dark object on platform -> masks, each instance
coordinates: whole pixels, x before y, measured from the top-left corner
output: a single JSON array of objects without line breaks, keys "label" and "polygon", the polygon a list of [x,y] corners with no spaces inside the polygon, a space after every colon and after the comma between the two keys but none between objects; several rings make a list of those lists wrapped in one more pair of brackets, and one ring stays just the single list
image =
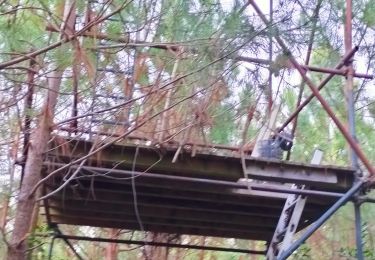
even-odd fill
[{"label": "dark object on platform", "polygon": [[283,151],[288,151],[292,148],[293,144],[293,138],[291,134],[284,132],[282,132],[277,135],[272,136],[270,139],[262,140],[260,142],[260,151],[261,157],[266,158],[278,159],[281,160],[283,156]]},{"label": "dark object on platform", "polygon": [[276,136],[275,140],[279,145],[280,148],[284,151],[290,151],[293,145],[293,136],[289,133],[285,132],[281,132]]},{"label": "dark object on platform", "polygon": [[267,139],[265,140],[261,140],[260,143],[260,154],[262,158],[270,158],[282,160],[283,152],[278,143],[277,140],[273,139]]}]

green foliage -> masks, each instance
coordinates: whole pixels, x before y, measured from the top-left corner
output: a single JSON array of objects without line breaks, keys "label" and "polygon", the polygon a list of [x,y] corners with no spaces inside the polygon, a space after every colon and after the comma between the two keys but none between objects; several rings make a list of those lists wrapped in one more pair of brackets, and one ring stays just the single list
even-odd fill
[{"label": "green foliage", "polygon": [[[356,248],[351,247],[347,247],[345,248],[341,248],[339,252],[340,256],[343,257],[348,260],[353,260],[358,259],[357,256],[357,252]],[[369,249],[365,249],[363,252],[364,259],[369,260],[375,260],[375,253],[374,251]]]},{"label": "green foliage", "polygon": [[289,88],[285,90],[282,95],[283,95],[283,99],[289,110],[292,111],[295,107],[297,99],[297,97],[296,93],[294,89]]},{"label": "green foliage", "polygon": [[324,67],[332,67],[339,61],[340,57],[340,53],[331,45],[327,43],[325,44],[320,46],[313,49],[312,58],[311,64],[315,64]]},{"label": "green foliage", "polygon": [[0,41],[4,44],[2,48],[4,50],[12,51],[16,50],[19,52],[26,52],[33,48],[35,49],[44,45],[44,41],[42,39],[43,35],[45,32],[45,22],[43,18],[43,13],[39,12],[34,13],[26,10],[22,10],[17,12],[17,14],[10,15],[0,16]]},{"label": "green foliage", "polygon": [[63,69],[71,65],[72,63],[74,58],[72,50],[70,45],[66,44],[65,44],[61,46],[52,51],[51,55],[53,60],[55,61],[55,67],[56,65],[59,69]]},{"label": "green foliage", "polygon": [[[133,1],[120,13],[98,26],[102,32],[112,37],[122,37],[131,31],[131,39],[148,34],[147,42],[151,37],[154,42],[180,42],[184,47],[184,53],[178,54],[170,50],[142,47],[135,48],[148,55],[149,66],[146,73],[141,75],[136,88],[145,86],[144,91],[155,87],[153,80],[159,72],[163,80],[170,78],[176,58],[180,59],[177,75],[182,75],[196,70],[234,51],[233,56],[241,54],[263,58],[267,56],[268,35],[255,31],[264,28],[247,11],[239,12],[246,1],[235,1],[231,10],[224,11],[219,0],[164,0],[157,1]],[[264,77],[269,71],[259,66],[232,69],[233,60],[223,59],[179,82],[173,95],[173,102],[189,95],[194,91],[203,90],[212,84],[213,80],[220,78],[225,84],[229,95],[213,105],[207,104],[212,126],[208,125],[203,126],[204,133],[211,142],[222,144],[233,144],[239,142],[239,134],[249,107],[260,93],[263,95],[260,102],[264,102]],[[9,52],[19,53],[27,52],[32,48],[41,48],[60,39],[57,33],[46,34],[45,26],[49,23],[59,24],[61,17],[60,9],[64,0],[40,0],[20,1],[12,0],[0,7],[2,12],[9,11],[12,6],[42,7],[52,12],[52,18],[44,11],[37,9],[23,9],[0,16],[0,35],[2,59],[10,59]],[[346,165],[348,157],[346,141],[328,118],[318,102],[314,101],[299,115],[295,146],[293,147],[292,158],[298,161],[310,161],[313,150],[317,147],[325,151],[325,164]],[[337,22],[344,19],[344,0],[323,1],[325,8],[320,13],[320,18],[312,55],[311,64],[322,67],[331,67],[342,57],[342,44],[339,33],[329,34],[337,27]],[[299,1],[307,11],[297,19],[292,29],[285,25],[299,12],[292,12],[290,8],[296,1],[289,1],[288,6],[275,12],[276,20],[288,43],[298,54],[305,51],[308,38],[303,36],[312,28],[303,25],[308,22],[316,1]],[[65,94],[59,96],[58,110],[63,110],[71,104],[72,95],[71,65],[76,54],[69,43],[38,57],[42,68],[39,76],[43,77],[44,71],[56,68],[68,68],[59,91]],[[109,45],[114,42],[100,41],[96,39],[80,38],[82,48],[86,50],[88,61],[93,67],[106,68],[116,64],[119,69],[130,75],[134,49],[107,49],[96,56],[95,52],[90,50],[104,43]],[[80,115],[86,113],[82,107],[90,103],[94,87],[109,94],[122,89],[121,80],[125,75],[103,75],[95,85],[91,84],[92,78],[82,71],[79,80]],[[370,99],[363,102],[369,105],[357,119],[357,135],[366,154],[373,161],[375,157],[375,138],[374,129],[375,105]],[[340,119],[345,119],[345,107],[342,90],[344,82],[343,78],[335,77],[326,87],[326,91],[322,92]],[[354,26],[357,33],[364,26],[375,27],[375,0],[369,0],[362,4],[359,0]],[[288,114],[295,109],[298,90],[286,84],[281,86],[277,101],[281,100],[284,106],[282,113]],[[32,254],[35,259],[45,259],[48,251],[48,240],[32,235],[28,240],[30,247],[36,247]],[[328,242],[341,242],[350,235],[335,234],[334,223],[328,223],[322,230]],[[293,259],[314,259],[315,245],[305,244],[293,255]],[[275,46],[274,60],[274,73],[281,69],[288,68],[288,61]],[[334,219],[342,226],[348,226],[351,222],[352,212],[346,209]],[[205,254],[205,258],[238,259],[238,254],[210,252]],[[53,259],[66,259],[65,246],[57,243],[55,247]],[[249,140],[256,136],[260,119],[255,117],[247,132]],[[343,246],[340,251],[341,256],[351,259],[355,257],[355,251],[352,246]],[[80,23],[82,23],[87,1],[77,1]],[[20,84],[19,88],[24,88],[25,75],[6,75]],[[138,251],[120,252],[121,259],[136,259]],[[369,241],[365,249],[366,259],[374,259],[374,251]],[[141,102],[132,105],[132,116],[144,111]],[[177,108],[181,114],[191,110],[190,103],[186,102]],[[114,0],[111,4],[106,13],[123,4],[124,0]],[[309,73],[316,84],[323,78],[322,74]],[[373,229],[367,227],[365,240],[370,241],[373,236]],[[190,250],[185,259],[197,259],[198,253]],[[256,116],[260,117],[266,114],[261,109],[266,106],[262,103],[258,108]],[[160,112],[164,107],[164,102],[159,102],[152,109]],[[103,1],[90,1],[96,12]],[[361,42],[372,48],[371,36]],[[47,227],[42,225],[37,228],[36,232],[48,232]],[[32,110],[21,112],[35,118],[37,114]],[[41,92],[37,88],[35,95],[40,103]],[[203,100],[208,91],[199,94],[199,100]],[[364,213],[370,213],[370,219],[375,213],[367,208]],[[36,86],[44,84],[43,80],[38,79]],[[93,248],[88,244],[83,244],[85,249]],[[279,16],[284,12],[288,13],[283,17]],[[252,38],[256,33],[260,33],[258,37]],[[303,35],[302,39],[297,39],[299,34]],[[305,90],[305,97],[311,93]],[[144,239],[139,233],[137,239]],[[252,72],[258,76],[251,78]],[[234,245],[224,240],[229,246]],[[2,129],[1,133],[10,131]],[[18,109],[23,105],[21,100]],[[17,119],[17,124],[23,120]],[[359,97],[365,96],[366,92]]]},{"label": "green foliage", "polygon": [[375,2],[374,0],[370,0],[366,2],[364,6],[362,18],[363,22],[368,26],[371,27],[375,26],[375,14],[374,16],[375,10]]},{"label": "green foliage", "polygon": [[47,225],[47,224],[43,223],[43,224],[38,225],[33,232],[28,238],[28,248],[32,248],[33,250],[29,254],[33,256],[32,259],[39,260],[47,259],[48,253],[47,247],[43,246],[47,243],[48,244],[49,237],[45,237],[37,235],[39,234],[47,234],[51,231],[50,230]]},{"label": "green foliage", "polygon": [[118,37],[122,35],[123,27],[124,26],[120,23],[116,22],[109,22],[106,28],[106,32],[109,37]]},{"label": "green foliage", "polygon": [[213,114],[215,115],[213,125],[215,126],[211,128],[210,135],[210,140],[211,140],[215,143],[222,144],[226,144],[230,143],[235,131],[235,125],[233,121],[234,113],[231,105],[229,104],[223,104],[225,105],[218,106],[214,109]]},{"label": "green foliage", "polygon": [[302,244],[292,256],[291,258],[294,260],[311,260],[313,259],[311,255],[311,249],[309,245],[306,244]]}]

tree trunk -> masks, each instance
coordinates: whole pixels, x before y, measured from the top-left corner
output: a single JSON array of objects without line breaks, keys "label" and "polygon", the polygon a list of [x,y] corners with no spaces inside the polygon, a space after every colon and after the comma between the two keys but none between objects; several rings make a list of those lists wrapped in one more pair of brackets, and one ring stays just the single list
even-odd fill
[{"label": "tree trunk", "polygon": [[[116,243],[108,243],[105,253],[105,259],[108,260],[117,260],[118,258],[118,244]],[[112,239],[118,239],[119,230],[117,229],[112,229],[109,229],[110,237]]]},{"label": "tree trunk", "polygon": [[[200,260],[204,260],[205,258],[205,252],[207,251],[203,250],[200,250],[198,259]],[[200,244],[201,246],[205,246],[206,244],[206,236],[202,236],[201,239]]]},{"label": "tree trunk", "polygon": [[[158,260],[167,259],[168,257],[168,248],[166,247],[161,247],[145,245],[143,253],[144,254],[144,258],[148,260]],[[146,239],[148,241],[159,242],[166,243],[168,242],[169,234],[153,232],[147,232]]]},{"label": "tree trunk", "polygon": [[[25,164],[25,168],[23,181],[18,198],[16,212],[14,227],[11,242],[8,251],[7,260],[19,260],[26,259],[27,255],[27,239],[29,234],[29,230],[33,220],[33,213],[36,206],[36,193],[32,194],[30,193],[41,178],[41,172],[43,164],[44,154],[47,149],[47,145],[50,138],[54,112],[57,101],[60,84],[63,71],[58,69],[50,73],[48,77],[48,92],[37,127],[31,135],[30,140],[28,154]],[[65,30],[74,28],[75,20],[75,3],[67,1],[64,12],[64,21],[67,21],[62,25],[62,29],[68,34],[72,32]]]},{"label": "tree trunk", "polygon": [[33,188],[41,178],[40,174],[42,169],[44,153],[47,149],[47,144],[49,140],[51,131],[50,128],[52,121],[52,117],[57,98],[57,94],[51,90],[57,90],[61,80],[61,72],[52,72],[53,77],[49,82],[50,89],[41,116],[38,126],[31,136],[31,140],[29,146],[28,157],[25,166],[25,174],[18,198],[14,228],[11,243],[8,254],[8,260],[25,259],[26,255],[27,244],[26,242],[33,215],[35,204],[35,194],[30,194]]},{"label": "tree trunk", "polygon": [[2,207],[0,211],[0,228],[4,233],[6,230],[7,218],[9,210],[10,199],[12,195],[13,191],[14,181],[15,166],[14,163],[16,160],[17,154],[17,150],[19,143],[20,134],[18,129],[18,133],[16,135],[16,139],[10,150],[8,162],[11,164],[9,168],[9,187],[6,195],[2,204]]}]

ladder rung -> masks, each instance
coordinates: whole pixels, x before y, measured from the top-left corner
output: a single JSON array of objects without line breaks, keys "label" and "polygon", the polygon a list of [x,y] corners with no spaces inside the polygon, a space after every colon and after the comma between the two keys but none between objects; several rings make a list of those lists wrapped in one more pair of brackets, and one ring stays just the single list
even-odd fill
[{"label": "ladder rung", "polygon": [[282,231],[278,232],[277,236],[276,237],[279,242],[284,236],[287,230],[287,228],[283,229]]},{"label": "ladder rung", "polygon": [[288,205],[285,209],[285,211],[287,211],[296,205],[299,199],[294,200],[290,205]]}]

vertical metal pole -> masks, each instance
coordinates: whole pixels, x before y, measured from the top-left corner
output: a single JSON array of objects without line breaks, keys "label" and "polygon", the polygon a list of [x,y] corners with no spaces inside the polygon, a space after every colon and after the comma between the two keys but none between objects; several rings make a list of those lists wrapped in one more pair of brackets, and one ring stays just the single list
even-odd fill
[{"label": "vertical metal pole", "polygon": [[[354,71],[351,59],[347,67],[348,71],[347,76],[345,90],[345,94],[347,107],[348,127],[349,132],[354,140],[356,140],[355,127],[355,113],[353,91],[353,77]],[[345,48],[345,52],[346,54],[350,52],[352,48],[352,0],[346,0],[345,28],[344,34]],[[354,168],[358,169],[358,163],[357,156],[354,150],[349,147],[351,164]]]},{"label": "vertical metal pole", "polygon": [[[347,107],[348,129],[351,136],[356,141],[355,120],[355,108],[353,90],[353,77],[354,71],[352,61],[350,60],[347,67],[348,71],[347,73],[345,91],[344,90],[346,101]],[[346,0],[344,39],[345,43],[345,52],[346,54],[351,51],[352,47],[352,0]],[[362,260],[364,259],[363,254],[363,247],[362,234],[361,219],[360,204],[356,202],[354,203],[355,223],[355,233],[356,241],[357,259]],[[349,146],[348,146],[350,157],[351,166],[358,170],[359,168],[358,159],[356,154],[354,150]],[[359,170],[357,177],[357,182],[359,177]]]},{"label": "vertical metal pole", "polygon": [[55,234],[52,238],[51,243],[49,248],[48,259],[49,260],[53,259],[52,258],[52,255],[54,244],[56,238]]},{"label": "vertical metal pole", "polygon": [[355,223],[356,237],[356,241],[357,253],[356,255],[358,260],[362,260],[364,259],[363,252],[362,232],[361,214],[360,207],[360,203],[356,202],[354,203],[355,219]]}]

